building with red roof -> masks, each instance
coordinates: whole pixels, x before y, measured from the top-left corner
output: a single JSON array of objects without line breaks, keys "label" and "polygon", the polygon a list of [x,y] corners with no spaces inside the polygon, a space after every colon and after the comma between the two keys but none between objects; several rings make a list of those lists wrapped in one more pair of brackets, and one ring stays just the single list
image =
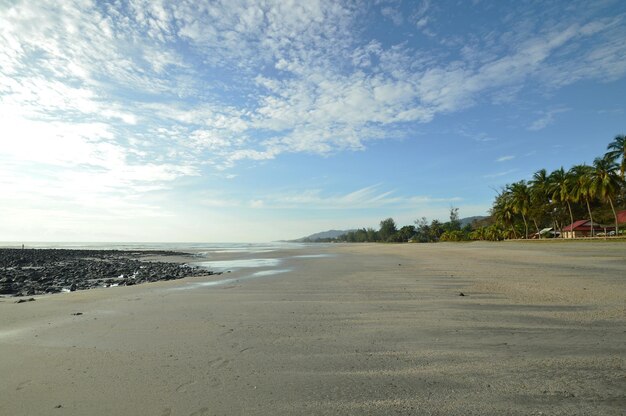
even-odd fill
[{"label": "building with red roof", "polygon": [[[610,226],[602,225],[597,223],[593,223],[589,220],[579,220],[563,228],[562,232],[563,238],[569,238],[588,237],[592,235],[592,228],[593,230],[593,235],[597,235],[601,233],[607,234],[606,233],[611,231],[615,231],[615,226]],[[626,215],[626,211],[622,212]]]}]

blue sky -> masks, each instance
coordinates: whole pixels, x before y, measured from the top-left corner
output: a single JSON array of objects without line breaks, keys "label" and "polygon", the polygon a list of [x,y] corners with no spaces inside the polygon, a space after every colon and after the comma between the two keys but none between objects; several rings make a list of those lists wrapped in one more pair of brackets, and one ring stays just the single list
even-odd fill
[{"label": "blue sky", "polygon": [[451,206],[459,207],[461,216],[485,215],[499,186],[528,177],[535,171],[593,161],[616,135],[626,132],[626,3],[620,0],[578,1],[229,1],[92,0],[36,1],[0,0],[0,239],[6,241],[264,241],[295,238],[326,229],[374,226],[391,215],[401,226],[421,217],[445,219]]}]

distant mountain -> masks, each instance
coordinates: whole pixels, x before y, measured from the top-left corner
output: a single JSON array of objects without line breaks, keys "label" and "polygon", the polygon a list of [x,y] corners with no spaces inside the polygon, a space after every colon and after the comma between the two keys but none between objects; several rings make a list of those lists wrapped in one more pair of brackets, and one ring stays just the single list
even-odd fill
[{"label": "distant mountain", "polygon": [[350,231],[355,231],[353,230],[330,230],[326,231],[317,233],[291,241],[297,242],[312,241],[323,239],[333,239],[338,237],[341,235],[345,234]]},{"label": "distant mountain", "polygon": [[487,216],[471,216],[473,217],[469,217],[463,218],[459,220],[462,228],[468,224],[470,224],[475,221],[485,219],[489,217]]}]

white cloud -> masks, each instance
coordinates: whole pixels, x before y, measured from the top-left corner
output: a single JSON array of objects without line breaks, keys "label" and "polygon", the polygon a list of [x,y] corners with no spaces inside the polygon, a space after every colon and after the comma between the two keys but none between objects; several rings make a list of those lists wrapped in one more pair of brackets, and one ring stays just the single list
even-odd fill
[{"label": "white cloud", "polygon": [[553,123],[557,114],[564,113],[570,110],[567,108],[560,108],[558,109],[550,110],[543,113],[539,118],[532,122],[528,129],[528,130],[535,131],[541,130],[545,128],[549,125]]},{"label": "white cloud", "polygon": [[[0,35],[6,46],[0,54],[0,60],[7,75],[0,77],[3,105],[46,119],[71,115],[138,126],[140,122],[168,131],[177,131],[176,142],[188,161],[206,162],[223,169],[243,159],[268,160],[288,151],[326,154],[346,149],[361,150],[372,140],[407,134],[403,123],[428,123],[439,114],[454,112],[473,105],[490,95],[498,102],[511,101],[529,79],[551,86],[586,78],[619,77],[626,73],[626,48],[621,40],[624,30],[619,17],[582,22],[571,21],[530,31],[523,19],[499,37],[491,33],[459,47],[463,59],[450,62],[444,55],[410,48],[405,44],[385,46],[375,39],[363,44],[356,36],[361,12],[356,6],[329,1],[295,2],[271,1],[260,3],[251,0],[204,2],[181,1],[175,4],[132,0],[127,10],[114,4],[99,7],[91,2],[64,3],[61,8],[45,7],[45,2],[16,2],[3,13]],[[436,12],[428,0],[418,4],[411,16],[418,26],[426,27]],[[593,38],[597,46],[587,49],[581,63],[568,53]],[[160,93],[162,97],[134,102],[118,86],[130,89],[131,95]],[[380,12],[400,23],[399,6],[388,3]],[[543,128],[553,119],[554,110],[530,125],[531,130]],[[204,73],[222,72],[225,67],[230,73],[206,83]],[[184,57],[179,50],[182,42],[189,52]],[[119,128],[114,135],[128,135],[129,131]]]},{"label": "white cloud", "polygon": [[440,198],[433,198],[429,196],[399,196],[395,191],[381,190],[379,185],[373,185],[343,194],[329,193],[320,189],[308,189],[282,193],[266,195],[263,201],[253,201],[255,208],[259,206],[278,209],[319,210],[361,210],[376,209],[386,207],[390,209],[411,209],[428,206],[461,201],[460,197]]},{"label": "white cloud", "polygon": [[417,6],[412,15],[412,19],[415,23],[416,27],[422,31],[422,33],[430,37],[434,37],[435,33],[427,27],[431,18],[427,15],[430,8],[430,0],[422,0]]},{"label": "white cloud", "polygon": [[512,169],[504,171],[483,175],[483,178],[491,179],[498,178],[509,175],[518,171],[518,169]]},{"label": "white cloud", "polygon": [[[0,184],[20,201],[35,204],[38,196],[50,204],[61,195],[73,195],[67,203],[79,207],[110,206],[110,212],[133,210],[161,216],[160,201],[136,202],[196,176],[228,170],[247,160],[262,163],[286,153],[331,154],[345,150],[365,150],[372,141],[420,135],[420,126],[442,115],[453,113],[483,102],[510,103],[530,88],[550,91],[581,80],[614,80],[626,75],[626,32],[623,14],[600,18],[609,10],[598,4],[594,10],[546,18],[539,12],[524,11],[515,20],[466,37],[464,32],[440,36],[442,6],[428,1],[419,2],[412,13],[401,15],[397,4],[388,2],[379,10],[396,24],[410,23],[429,36],[433,46],[422,50],[422,42],[389,43],[391,38],[362,37],[370,10],[361,4],[323,0],[301,2],[240,0],[195,1],[130,0],[124,2],[17,0],[0,4],[0,118],[3,128],[0,140],[0,173],[15,180],[15,186],[3,179]],[[264,206],[298,206],[304,202],[321,208],[380,207],[430,201],[369,187],[345,194],[331,196],[319,191],[236,200],[242,207],[262,201]],[[548,126],[565,107],[540,112],[528,128],[537,131]],[[477,141],[491,141],[493,136],[482,133],[471,135]],[[513,171],[485,176],[497,177]]]},{"label": "white cloud", "polygon": [[403,25],[404,19],[404,18],[400,10],[397,9],[392,7],[386,6],[388,7],[383,7],[381,10],[381,14],[392,21],[394,25],[399,26]]},{"label": "white cloud", "polygon": [[511,160],[515,158],[515,156],[511,155],[506,155],[501,157],[500,157],[496,159],[496,162],[503,162]]}]

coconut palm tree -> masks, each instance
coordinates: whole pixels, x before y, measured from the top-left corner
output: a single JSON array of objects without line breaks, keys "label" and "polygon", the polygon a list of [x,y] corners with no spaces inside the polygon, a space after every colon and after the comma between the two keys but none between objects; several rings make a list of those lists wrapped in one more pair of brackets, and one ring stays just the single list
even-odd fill
[{"label": "coconut palm tree", "polygon": [[531,202],[531,198],[528,186],[524,180],[512,184],[508,186],[511,194],[511,207],[514,213],[517,213],[521,215],[524,223],[525,229],[525,238],[528,239],[528,226],[526,218],[528,214],[530,207]]},{"label": "coconut palm tree", "polygon": [[591,175],[594,168],[590,166],[584,165],[576,165],[572,167],[568,173],[572,176],[572,198],[573,202],[580,202],[584,201],[586,205],[591,223],[591,236],[593,237],[594,233],[594,229],[592,213],[590,206],[590,202],[593,198],[593,195],[591,191]]},{"label": "coconut palm tree", "polygon": [[515,229],[514,220],[515,213],[512,207],[512,200],[510,191],[505,187],[496,197],[492,208],[491,213],[498,222],[505,228],[509,225],[511,227],[513,238],[517,238],[517,234]]},{"label": "coconut palm tree", "polygon": [[570,220],[570,224],[573,224],[574,220],[570,203],[572,200],[572,179],[562,166],[561,168],[556,170],[551,173],[549,178],[550,182],[549,186],[549,190],[552,200],[557,201],[562,204],[565,203],[569,212]]},{"label": "coconut palm tree", "polygon": [[608,201],[614,214],[616,235],[619,235],[618,220],[613,201],[620,191],[623,182],[621,178],[617,173],[618,168],[618,164],[613,161],[611,157],[607,156],[601,158],[596,158],[593,163],[593,168],[590,172],[589,183],[589,192],[592,197],[597,197],[603,201]]},{"label": "coconut palm tree", "polygon": [[626,165],[626,135],[617,135],[612,142],[608,144],[607,149],[608,151],[605,156],[611,160],[619,163],[620,176],[623,181],[625,179]]},{"label": "coconut palm tree", "polygon": [[[533,174],[533,178],[529,183],[529,189],[531,200],[531,215],[538,234],[540,230],[537,220],[538,218],[540,223],[548,211],[552,215],[551,206],[551,201],[549,189],[550,181],[549,176],[547,173],[546,169],[541,169]],[[541,238],[540,233],[538,238]]]},{"label": "coconut palm tree", "polygon": [[505,238],[505,234],[504,230],[500,229],[498,224],[493,224],[491,225],[485,229],[484,234],[484,238],[491,241],[499,241]]}]

